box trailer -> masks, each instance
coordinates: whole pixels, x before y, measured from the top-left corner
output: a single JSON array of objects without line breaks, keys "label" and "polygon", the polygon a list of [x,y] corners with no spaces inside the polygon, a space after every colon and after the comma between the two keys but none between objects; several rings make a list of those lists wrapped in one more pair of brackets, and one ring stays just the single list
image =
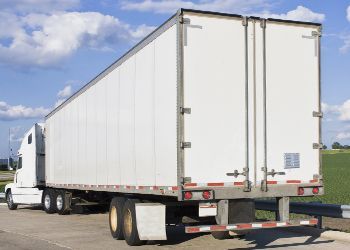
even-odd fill
[{"label": "box trailer", "polygon": [[[279,20],[203,11],[181,9],[162,25],[48,115],[44,125],[37,125],[27,133],[20,150],[21,169],[17,170],[15,183],[6,186],[9,207],[29,202],[21,200],[23,193],[35,190],[36,203],[42,203],[46,212],[65,214],[76,200],[110,204],[110,226],[113,237],[126,240],[131,245],[141,244],[148,239],[165,239],[165,224],[182,221],[182,216],[189,216],[202,223],[185,228],[188,233],[211,231],[216,238],[228,237],[228,231],[266,227],[315,224],[316,220],[293,222],[289,220],[289,197],[319,195],[324,193],[322,177],[320,152],[321,146],[320,69],[320,47],[321,25],[316,23]],[[280,223],[254,223],[254,198],[278,198]],[[212,225],[201,225],[211,220]],[[25,170],[30,178],[24,178]]]}]

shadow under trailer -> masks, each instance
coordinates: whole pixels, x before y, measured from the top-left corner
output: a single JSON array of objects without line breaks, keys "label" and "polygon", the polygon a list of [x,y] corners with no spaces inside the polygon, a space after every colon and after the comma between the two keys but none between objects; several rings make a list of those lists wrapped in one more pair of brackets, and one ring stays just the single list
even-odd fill
[{"label": "shadow under trailer", "polygon": [[[249,17],[239,15],[180,9],[177,13],[76,93],[46,116],[45,124],[36,124],[25,136],[20,147],[18,166],[13,183],[7,185],[5,189],[9,210],[23,204],[41,204],[47,213],[69,214],[75,204],[109,204],[109,225],[112,236],[119,240],[125,239],[128,245],[142,245],[148,240],[166,240],[166,225],[185,225],[185,233],[211,232],[216,239],[228,238],[230,233],[256,229],[317,224],[317,219],[293,221],[289,219],[289,197],[322,195],[324,191],[320,157],[321,142],[320,75],[320,48],[321,24],[313,23]],[[255,198],[277,198],[279,210],[277,221],[261,222],[255,220]]]}]

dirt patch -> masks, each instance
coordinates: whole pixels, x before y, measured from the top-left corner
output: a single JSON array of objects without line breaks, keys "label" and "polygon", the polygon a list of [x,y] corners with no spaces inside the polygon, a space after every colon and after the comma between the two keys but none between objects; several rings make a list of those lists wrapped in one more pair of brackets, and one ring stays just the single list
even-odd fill
[{"label": "dirt patch", "polygon": [[323,227],[326,229],[338,230],[346,232],[350,232],[350,219],[343,219],[333,218],[323,217]]}]

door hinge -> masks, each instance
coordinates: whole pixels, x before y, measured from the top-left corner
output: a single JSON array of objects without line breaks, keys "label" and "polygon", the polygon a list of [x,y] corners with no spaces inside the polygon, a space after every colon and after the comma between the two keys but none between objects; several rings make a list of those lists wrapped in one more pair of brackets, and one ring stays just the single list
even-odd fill
[{"label": "door hinge", "polygon": [[191,114],[191,108],[188,108],[180,107],[180,110],[181,114]]},{"label": "door hinge", "polygon": [[313,113],[313,117],[317,117],[322,118],[323,116],[323,112],[313,111],[312,115]]},{"label": "door hinge", "polygon": [[313,39],[315,44],[314,49],[315,47],[315,56],[318,56],[319,44],[319,37],[321,37],[321,32],[317,31],[312,31],[311,34],[311,36],[306,35],[302,35],[302,38],[311,39]]},{"label": "door hinge", "polygon": [[181,142],[181,145],[180,145],[182,149],[187,148],[191,148],[191,142]]},{"label": "door hinge", "polygon": [[242,25],[244,26],[248,26],[248,17],[246,16],[244,16],[242,20]]},{"label": "door hinge", "polygon": [[312,31],[311,35],[312,33],[312,36],[317,37],[321,37],[322,35],[323,34],[319,31]]},{"label": "door hinge", "polygon": [[182,177],[181,180],[183,184],[190,183],[191,183],[191,177]]},{"label": "door hinge", "polygon": [[179,21],[181,24],[190,24],[190,19],[188,18],[184,18],[181,14]]},{"label": "door hinge", "polygon": [[313,149],[322,149],[323,148],[323,144],[321,143],[313,143]]},{"label": "door hinge", "polygon": [[268,191],[267,181],[266,180],[262,180],[261,183],[261,191],[266,192]]}]

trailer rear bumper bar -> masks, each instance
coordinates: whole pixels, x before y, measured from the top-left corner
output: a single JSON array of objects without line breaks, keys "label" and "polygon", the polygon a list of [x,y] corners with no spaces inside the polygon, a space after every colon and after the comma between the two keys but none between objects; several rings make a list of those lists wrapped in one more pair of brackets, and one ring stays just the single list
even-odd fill
[{"label": "trailer rear bumper bar", "polygon": [[[213,200],[232,199],[242,199],[247,198],[251,199],[262,198],[287,197],[293,197],[312,196],[323,195],[324,193],[323,183],[319,182],[299,183],[297,182],[293,183],[291,182],[287,184],[269,184],[267,191],[262,190],[260,186],[252,186],[250,192],[244,192],[244,185],[230,185],[226,183],[223,185],[193,185],[184,186],[183,193],[188,192],[192,192],[193,194],[197,192],[201,192],[205,190],[213,192]],[[317,193],[313,193],[313,188],[317,188]],[[303,188],[303,193],[299,192],[300,188]],[[193,195],[193,200],[198,196]]]},{"label": "trailer rear bumper bar", "polygon": [[275,228],[288,227],[303,226],[307,225],[308,226],[313,226],[317,225],[318,221],[317,219],[311,219],[309,220],[296,220],[284,222],[282,221],[275,221],[259,222],[247,223],[243,223],[224,225],[211,225],[195,226],[191,226],[185,227],[185,232],[188,233],[200,233],[218,231],[228,231],[251,230],[258,229]]}]

